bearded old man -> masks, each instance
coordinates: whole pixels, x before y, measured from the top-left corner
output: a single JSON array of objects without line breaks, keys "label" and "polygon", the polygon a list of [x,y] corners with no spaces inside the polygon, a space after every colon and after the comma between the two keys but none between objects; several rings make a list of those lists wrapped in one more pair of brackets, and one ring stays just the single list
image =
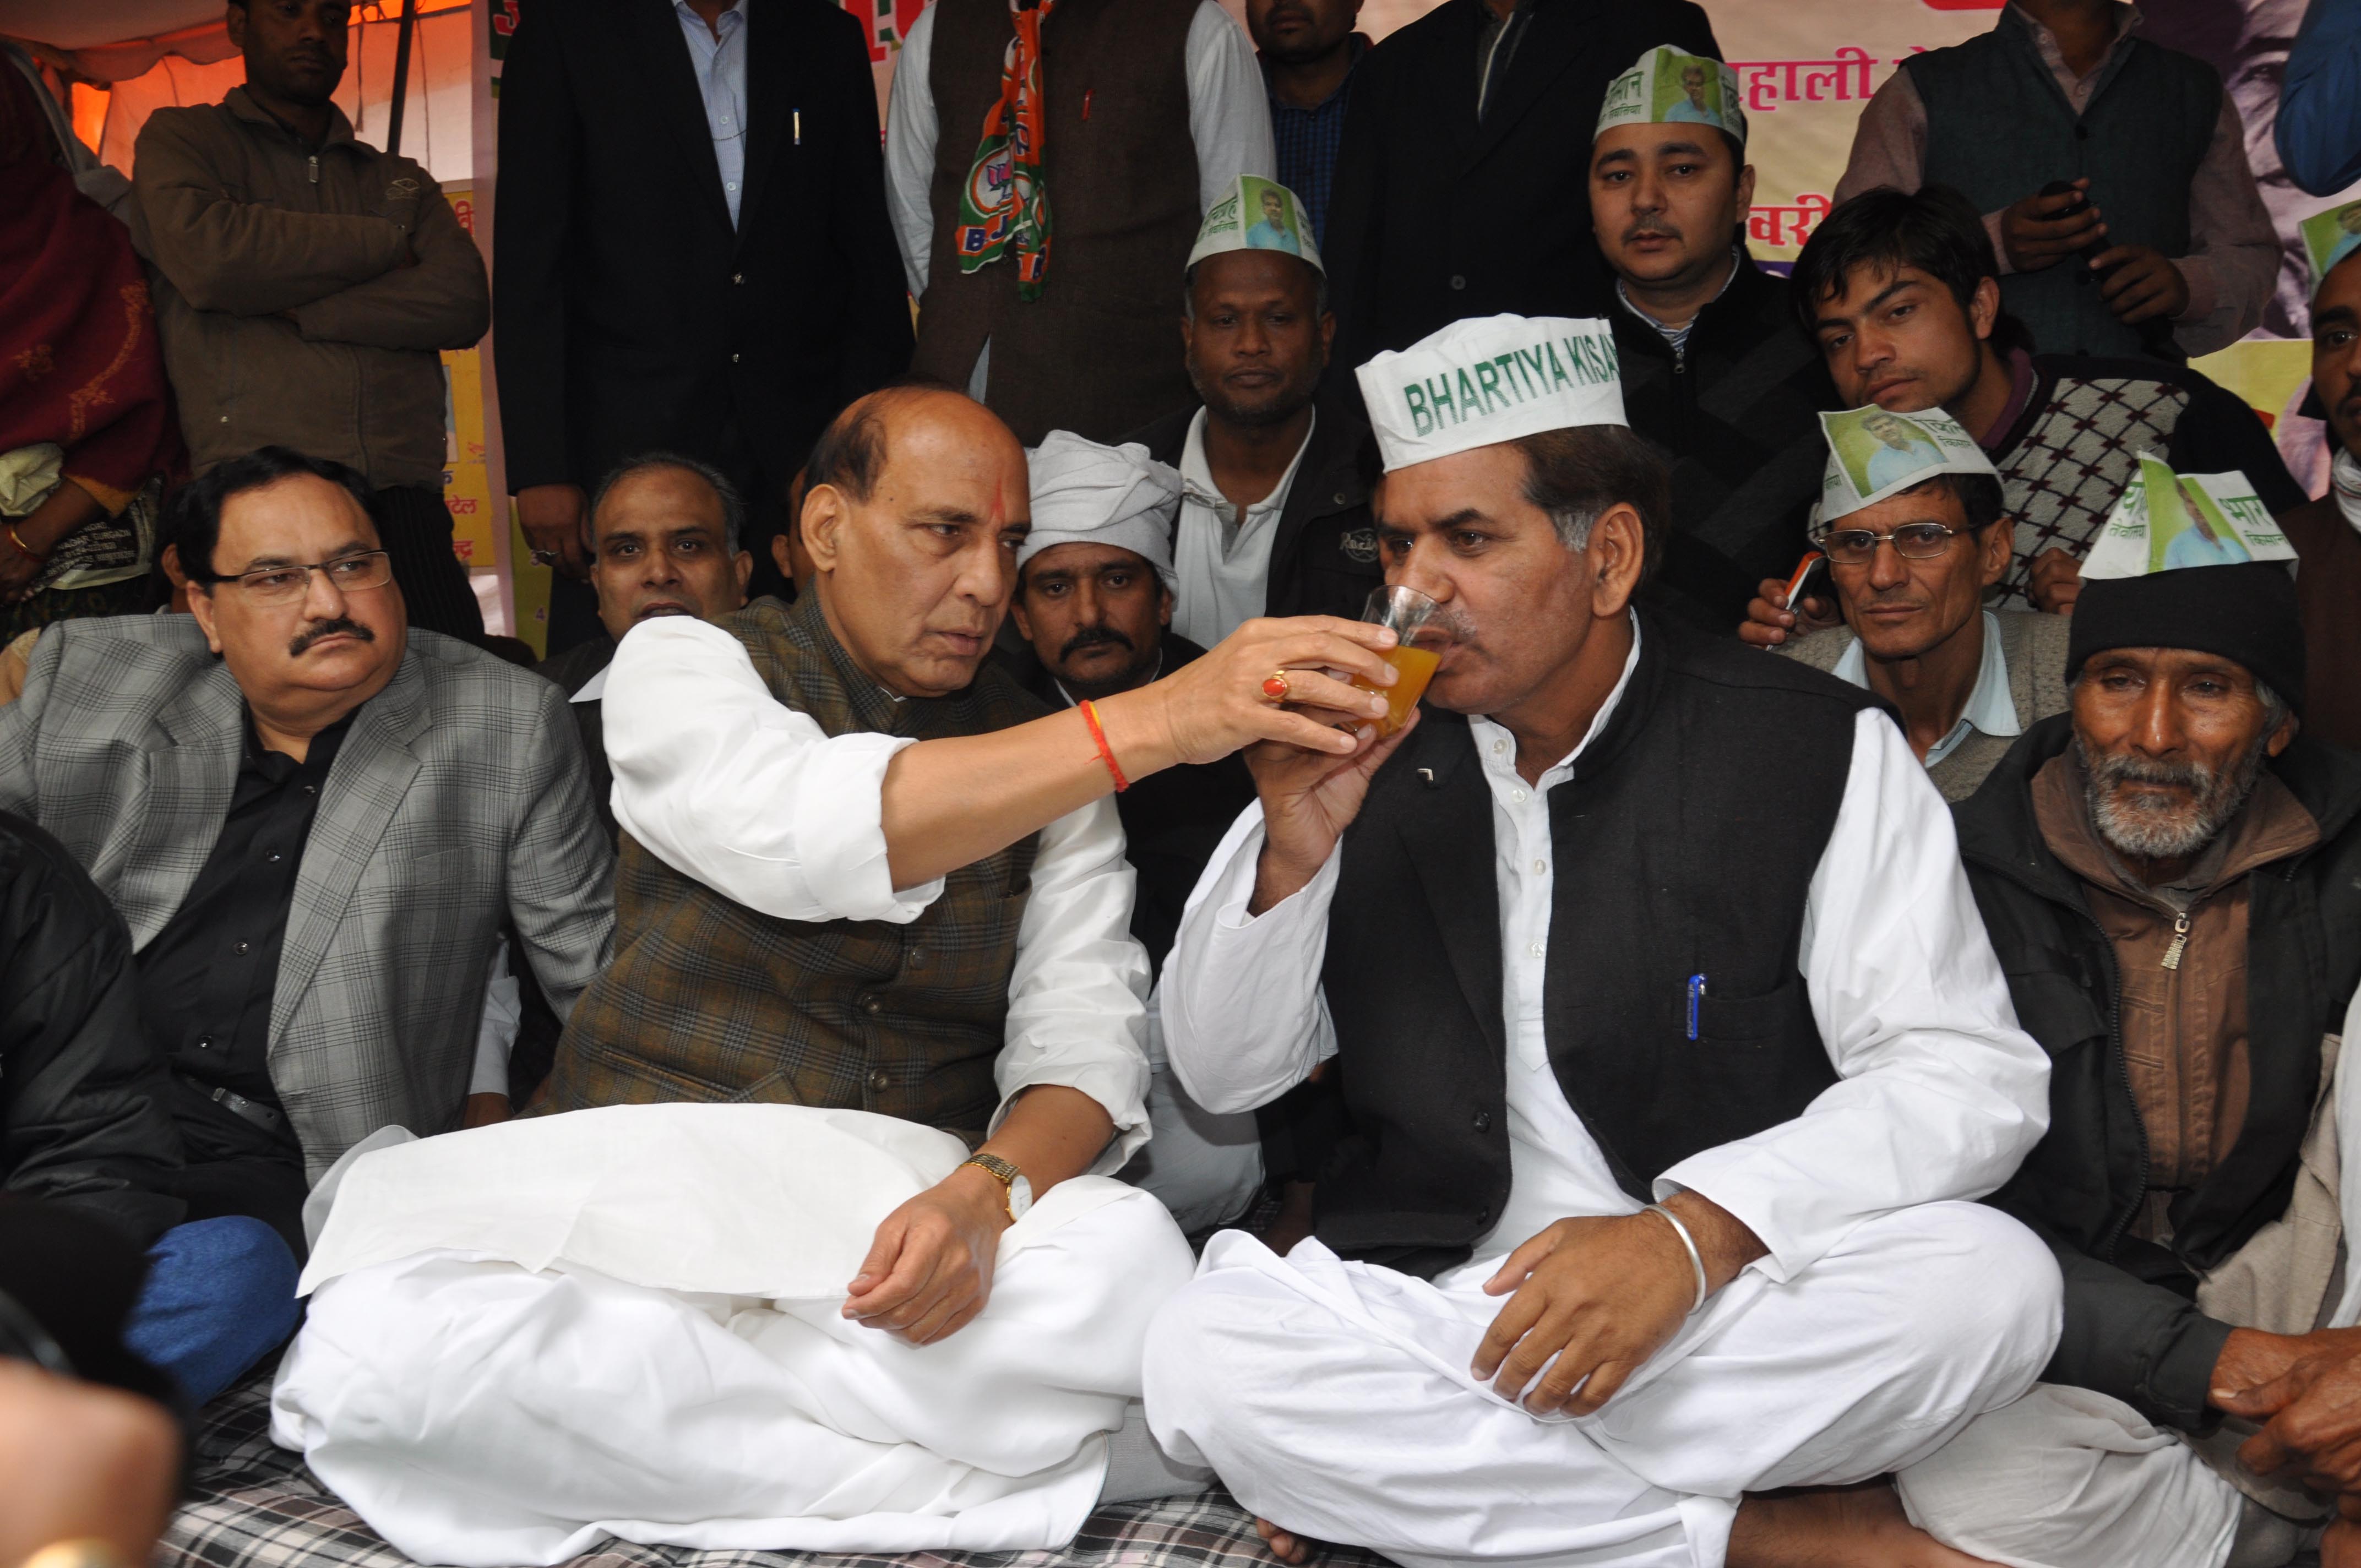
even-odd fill
[{"label": "bearded old man", "polygon": [[[1659,1565],[1761,1562],[1774,1537],[1812,1546],[1844,1500],[1744,1501],[1746,1493],[1866,1481],[1924,1456],[1975,1416],[2024,1394],[2056,1343],[2059,1275],[2031,1233],[1974,1200],[2004,1182],[2044,1128],[2048,1061],[2015,1023],[1936,792],[1892,720],[1861,689],[1631,609],[1669,524],[1664,461],[1626,426],[1607,323],[1500,317],[1462,323],[1359,371],[1387,470],[1376,502],[1388,582],[1437,600],[1444,634],[1420,720],[1347,759],[1250,752],[1260,797],[1212,857],[1166,969],[1163,1020],[1175,1071],[1216,1113],[1267,1103],[1335,1058],[1356,1129],[1319,1182],[1315,1234],[1281,1258],[1242,1233],[1222,1234],[1150,1331],[1145,1380],[1151,1429],[1173,1457],[1209,1464],[1295,1562],[1309,1537],[1367,1546],[1411,1568],[1480,1562]],[[1946,1562],[1889,1499],[1870,1562]]]},{"label": "bearded old man", "polygon": [[994,414],[958,393],[906,388],[856,402],[814,449],[800,523],[818,576],[792,609],[765,600],[720,622],[660,617],[621,638],[602,698],[620,839],[617,958],[575,1008],[541,1116],[493,1133],[386,1147],[351,1164],[306,1278],[314,1304],[276,1390],[274,1431],[398,1547],[422,1563],[559,1563],[609,1533],[639,1542],[841,1551],[1016,1550],[1064,1544],[1097,1501],[1202,1486],[1149,1443],[1136,1401],[1146,1319],[1191,1266],[1181,1234],[1150,1194],[1110,1179],[1148,1139],[1147,959],[1129,931],[1135,882],[1113,799],[1131,781],[1268,740],[1350,753],[1338,715],[1367,724],[1384,701],[1323,674],[1292,677],[1319,719],[1268,699],[1274,670],[1333,668],[1388,684],[1390,633],[1344,620],[1258,621],[1166,679],[1051,713],[985,657],[1010,600],[1029,513],[1026,455]]},{"label": "bearded old man", "polygon": [[[1996,1200],[2048,1240],[2066,1277],[2064,1336],[2040,1388],[1899,1481],[1914,1516],[1951,1521],[1970,1549],[2004,1562],[2193,1568],[2286,1563],[2360,1497],[2361,1290],[2339,1254],[2361,1186],[2361,1080],[2336,1054],[2361,962],[2361,760],[2301,732],[2306,656],[2294,586],[2280,562],[2177,569],[2088,584],[2071,619],[2071,711],[2035,725],[1958,815],[1962,854],[2023,1024],[2051,1055],[2050,1131]],[[2361,1563],[2361,1530],[2331,1529],[2323,1562]]]}]

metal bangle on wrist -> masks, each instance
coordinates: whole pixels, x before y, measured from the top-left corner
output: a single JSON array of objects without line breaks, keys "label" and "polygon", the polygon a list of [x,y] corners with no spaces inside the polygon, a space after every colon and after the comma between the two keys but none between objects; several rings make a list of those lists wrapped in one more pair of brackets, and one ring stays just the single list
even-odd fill
[{"label": "metal bangle on wrist", "polygon": [[1695,1299],[1687,1315],[1693,1317],[1706,1306],[1710,1292],[1707,1274],[1699,1250],[1689,1229],[1678,1216],[1663,1204],[1651,1203],[1642,1212],[1658,1215],[1674,1229],[1692,1264],[1696,1288]]}]

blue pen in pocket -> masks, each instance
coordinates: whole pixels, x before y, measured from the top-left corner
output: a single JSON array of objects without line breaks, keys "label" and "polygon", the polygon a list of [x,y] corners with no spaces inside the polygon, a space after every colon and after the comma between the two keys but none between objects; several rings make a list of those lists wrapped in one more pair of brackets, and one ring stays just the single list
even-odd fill
[{"label": "blue pen in pocket", "polygon": [[1702,972],[1690,977],[1687,982],[1687,1039],[1693,1042],[1698,1039],[1700,1003],[1706,992],[1706,977]]}]

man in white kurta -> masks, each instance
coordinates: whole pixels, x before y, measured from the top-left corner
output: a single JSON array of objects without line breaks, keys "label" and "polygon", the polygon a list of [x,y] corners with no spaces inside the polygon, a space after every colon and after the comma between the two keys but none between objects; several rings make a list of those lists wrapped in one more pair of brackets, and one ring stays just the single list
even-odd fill
[{"label": "man in white kurta", "polygon": [[[983,660],[1006,605],[1027,519],[1024,453],[994,416],[955,392],[881,392],[842,415],[813,454],[802,529],[819,570],[816,592],[790,609],[764,601],[721,627],[679,618],[636,628],[618,650],[603,701],[621,848],[618,956],[570,1017],[543,1116],[475,1134],[380,1146],[346,1169],[305,1280],[313,1310],[274,1390],[274,1431],[397,1547],[423,1562],[478,1564],[560,1562],[608,1532],[643,1543],[862,1551],[1007,1550],[1062,1544],[1097,1501],[1201,1486],[1203,1475],[1163,1463],[1137,1415],[1139,1348],[1149,1312],[1189,1275],[1188,1247],[1158,1201],[1108,1178],[1148,1137],[1144,955],[1127,933],[1133,879],[1110,793],[1128,780],[1265,740],[1343,747],[1341,736],[1254,697],[1262,673],[1290,659],[1380,672],[1371,632],[1268,624],[1170,679],[1052,717]],[[1325,681],[1332,699],[1381,707],[1383,700]]]},{"label": "man in white kurta", "polygon": [[[1265,1104],[1334,1057],[1356,1125],[1322,1179],[1318,1231],[1282,1259],[1243,1234],[1223,1234],[1150,1330],[1145,1378],[1149,1425],[1172,1456],[1211,1464],[1290,1558],[1311,1538],[1366,1545],[1414,1568],[1473,1561],[1692,1567],[1746,1562],[1773,1530],[1808,1541],[1821,1500],[1741,1507],[1749,1492],[1851,1485],[1906,1465],[2033,1384],[2059,1334],[2059,1276],[2031,1233],[1971,1201],[2002,1182],[2045,1128],[2047,1058],[2017,1027],[1938,797],[1883,712],[1631,610],[1666,501],[1659,460],[1624,430],[1604,323],[1466,322],[1360,371],[1389,472],[1378,506],[1389,582],[1434,598],[1438,666],[1420,722],[1346,763],[1250,751],[1261,799],[1234,828],[1194,894],[1165,976],[1162,1019],[1175,1070],[1202,1104],[1224,1111]],[[1885,1561],[1965,1563],[1891,1512]]]}]

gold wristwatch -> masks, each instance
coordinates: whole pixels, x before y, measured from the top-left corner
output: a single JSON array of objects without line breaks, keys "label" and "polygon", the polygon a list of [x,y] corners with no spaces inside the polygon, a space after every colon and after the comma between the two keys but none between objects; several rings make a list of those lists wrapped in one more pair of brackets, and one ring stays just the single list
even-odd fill
[{"label": "gold wristwatch", "polygon": [[995,1156],[978,1152],[962,1164],[980,1168],[1003,1184],[1008,1214],[1012,1223],[1022,1219],[1033,1203],[1033,1195],[1028,1180],[1015,1165]]}]

